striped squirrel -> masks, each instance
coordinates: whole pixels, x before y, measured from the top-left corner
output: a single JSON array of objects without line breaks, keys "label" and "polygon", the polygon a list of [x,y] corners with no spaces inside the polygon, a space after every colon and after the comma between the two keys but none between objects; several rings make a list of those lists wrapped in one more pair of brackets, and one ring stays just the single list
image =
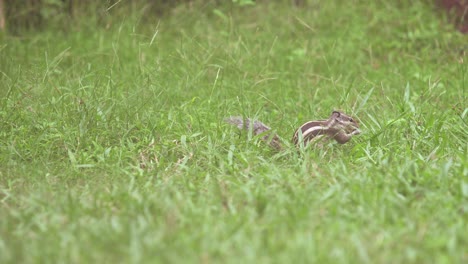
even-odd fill
[{"label": "striped squirrel", "polygon": [[[332,138],[341,144],[344,144],[350,140],[352,136],[360,134],[359,125],[351,116],[339,111],[333,111],[330,117],[326,120],[309,121],[300,126],[295,132],[292,138],[293,145],[300,146],[301,142],[303,142],[305,146],[310,142],[324,136],[327,138]],[[248,118],[244,120],[242,117],[237,116],[233,116],[225,119],[227,123],[234,125],[241,129],[252,130],[253,135],[258,135],[271,130],[271,128],[259,121]],[[276,149],[282,149],[279,137],[275,134],[271,135],[267,134],[261,138]]]}]

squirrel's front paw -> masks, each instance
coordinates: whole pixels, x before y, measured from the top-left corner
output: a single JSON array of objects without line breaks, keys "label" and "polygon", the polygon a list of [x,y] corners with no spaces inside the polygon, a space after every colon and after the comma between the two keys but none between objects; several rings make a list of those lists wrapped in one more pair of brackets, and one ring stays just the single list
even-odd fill
[{"label": "squirrel's front paw", "polygon": [[353,132],[350,134],[355,135],[361,134],[361,131],[358,129],[354,129],[356,130],[352,131]]}]

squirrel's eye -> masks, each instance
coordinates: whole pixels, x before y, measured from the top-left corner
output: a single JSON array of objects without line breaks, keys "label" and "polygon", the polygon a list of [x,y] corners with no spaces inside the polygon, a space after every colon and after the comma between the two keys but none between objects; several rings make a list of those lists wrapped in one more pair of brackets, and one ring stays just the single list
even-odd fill
[{"label": "squirrel's eye", "polygon": [[349,121],[351,122],[355,122],[354,121],[351,117]]}]

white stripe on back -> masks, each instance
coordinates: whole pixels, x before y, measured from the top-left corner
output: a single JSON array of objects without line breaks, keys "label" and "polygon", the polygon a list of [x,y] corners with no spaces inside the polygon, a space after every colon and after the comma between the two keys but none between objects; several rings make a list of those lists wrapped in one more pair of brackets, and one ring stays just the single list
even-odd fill
[{"label": "white stripe on back", "polygon": [[308,129],[303,133],[302,132],[303,138],[306,138],[308,134],[313,132],[317,130],[322,130],[326,128],[327,127],[318,126],[314,126]]}]

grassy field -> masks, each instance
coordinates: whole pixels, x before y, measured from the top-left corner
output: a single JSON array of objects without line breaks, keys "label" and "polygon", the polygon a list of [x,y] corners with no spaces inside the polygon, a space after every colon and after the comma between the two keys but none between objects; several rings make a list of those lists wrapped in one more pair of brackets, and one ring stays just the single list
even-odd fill
[{"label": "grassy field", "polygon": [[[0,263],[442,263],[468,263],[468,146],[467,139],[468,37],[457,32],[433,6],[417,1],[363,1],[313,1],[307,8],[300,9],[284,4],[259,4],[252,6],[213,6],[208,4],[176,7],[169,16],[142,20],[137,14],[112,15],[105,25],[83,20],[69,31],[49,29],[39,32],[2,36],[0,44]],[[235,115],[255,117],[270,125],[287,143],[296,128],[305,121],[326,118],[333,109],[341,109],[359,118],[363,133],[345,145],[331,144],[299,154],[289,142],[279,153],[260,140],[222,122],[225,117]]]}]

